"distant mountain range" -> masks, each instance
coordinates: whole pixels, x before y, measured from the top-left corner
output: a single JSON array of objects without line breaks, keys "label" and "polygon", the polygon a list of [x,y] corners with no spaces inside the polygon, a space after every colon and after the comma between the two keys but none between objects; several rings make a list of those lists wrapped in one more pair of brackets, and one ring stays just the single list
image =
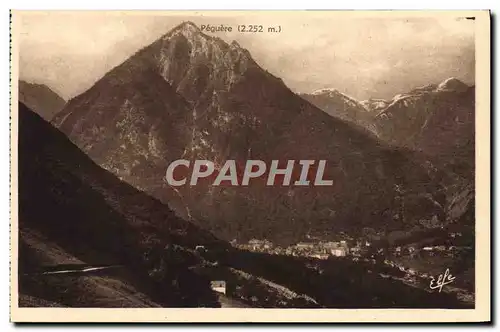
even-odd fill
[{"label": "distant mountain range", "polygon": [[361,102],[335,89],[321,89],[309,94],[301,94],[299,95],[328,114],[335,117],[358,124],[376,134],[376,127],[374,127],[372,119],[373,115],[367,107]]},{"label": "distant mountain range", "polygon": [[65,103],[65,100],[47,86],[43,84],[29,83],[19,79],[19,95],[19,101],[26,105],[45,119],[45,120],[50,121],[56,113],[58,113],[63,107]]},{"label": "distant mountain range", "polygon": [[[252,58],[249,52],[234,42],[230,44],[202,33],[194,24],[188,22],[180,25],[109,72],[87,91],[69,101],[61,112],[54,118],[53,123],[98,164],[134,186],[169,204],[179,216],[188,219],[226,239],[248,239],[253,237],[292,242],[302,239],[307,234],[321,234],[331,236],[343,231],[356,235],[368,227],[378,233],[419,228],[429,219],[446,223],[446,198],[439,194],[442,184],[434,180],[434,171],[415,159],[410,151],[388,147],[363,128],[327,114],[290,91],[281,80],[261,68]],[[246,187],[214,187],[206,183],[172,189],[161,180],[170,161],[181,159],[208,159],[220,166],[229,158],[242,164],[248,159],[273,160],[327,159],[326,177],[334,180],[334,186],[297,188],[252,186]],[[353,101],[352,106],[357,109],[363,107]]]},{"label": "distant mountain range", "polygon": [[372,99],[359,102],[335,90],[327,89],[310,94],[300,95],[330,115],[349,121],[366,128],[391,145],[405,147],[428,154],[436,163],[451,167],[455,171],[469,178],[473,177],[474,172],[475,96],[475,88],[468,86],[456,78],[449,78],[438,84],[427,85],[402,94],[398,94],[392,100]]}]

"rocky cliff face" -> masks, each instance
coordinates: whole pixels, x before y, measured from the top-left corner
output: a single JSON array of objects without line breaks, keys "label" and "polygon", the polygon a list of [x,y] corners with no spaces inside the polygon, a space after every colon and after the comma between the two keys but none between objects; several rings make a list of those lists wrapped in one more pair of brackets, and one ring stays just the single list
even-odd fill
[{"label": "rocky cliff face", "polygon": [[[89,307],[102,308],[183,307],[256,306],[262,308],[315,308],[319,307],[336,308],[406,308],[411,307],[458,308],[469,307],[446,293],[433,293],[380,276],[388,272],[386,267],[363,262],[354,262],[348,259],[319,261],[313,258],[272,255],[238,250],[189,222],[180,219],[164,204],[120,180],[94,163],[60,132],[21,104],[19,113],[19,307]],[[210,288],[210,280],[227,280],[227,296],[216,296]],[[43,271],[69,271],[73,273],[44,274]],[[82,272],[96,266],[110,269]],[[310,266],[318,266],[325,272],[320,274]],[[331,283],[345,285],[341,288],[331,287]],[[367,268],[375,272],[366,274]]]}]

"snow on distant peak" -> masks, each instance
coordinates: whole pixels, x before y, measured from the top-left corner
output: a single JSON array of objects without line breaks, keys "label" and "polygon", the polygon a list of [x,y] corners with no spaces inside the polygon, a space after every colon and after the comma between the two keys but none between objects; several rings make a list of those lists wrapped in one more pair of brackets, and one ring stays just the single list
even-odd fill
[{"label": "snow on distant peak", "polygon": [[456,82],[464,84],[460,81],[460,80],[454,77],[450,77],[444,80],[444,81],[439,84],[442,85],[446,85],[452,83],[456,83]]},{"label": "snow on distant peak", "polygon": [[210,49],[217,52],[225,54],[226,45],[229,45],[230,49],[246,57],[251,58],[250,54],[247,49],[242,48],[238,42],[233,40],[230,44],[218,37],[209,35],[203,32],[194,22],[187,21],[178,25],[168,32],[162,39],[167,40],[173,37],[181,35],[187,39],[194,53],[206,52]]}]

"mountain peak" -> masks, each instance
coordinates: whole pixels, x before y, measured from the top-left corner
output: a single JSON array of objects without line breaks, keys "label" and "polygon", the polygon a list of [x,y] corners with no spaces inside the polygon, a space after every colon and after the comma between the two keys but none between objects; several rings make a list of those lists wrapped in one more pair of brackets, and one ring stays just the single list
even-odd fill
[{"label": "mountain peak", "polygon": [[235,48],[241,48],[240,44],[235,40],[233,40],[230,45],[231,46]]},{"label": "mountain peak", "polygon": [[468,87],[467,85],[458,79],[454,77],[449,77],[451,78],[446,79],[439,84],[436,90],[439,91],[463,91],[467,89]]},{"label": "mountain peak", "polygon": [[321,89],[315,90],[313,93],[312,91],[312,95],[316,95],[331,94],[341,94],[337,89],[333,88],[323,88]]},{"label": "mountain peak", "polygon": [[460,81],[460,80],[455,77],[450,77],[444,80],[443,81],[441,84],[445,83],[456,82],[464,84],[464,83]]}]

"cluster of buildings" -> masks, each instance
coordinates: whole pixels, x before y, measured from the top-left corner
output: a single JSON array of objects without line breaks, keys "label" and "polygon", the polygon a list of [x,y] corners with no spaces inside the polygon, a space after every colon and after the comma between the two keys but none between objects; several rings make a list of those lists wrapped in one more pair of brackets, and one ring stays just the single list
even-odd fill
[{"label": "cluster of buildings", "polygon": [[363,248],[360,242],[350,248],[346,240],[323,242],[325,241],[313,242],[300,242],[286,247],[274,246],[273,243],[267,240],[252,239],[245,244],[236,244],[235,240],[232,244],[241,249],[258,252],[265,252],[270,254],[283,255],[312,257],[320,259],[326,259],[332,256],[339,257],[344,257],[349,255],[356,256],[361,256]]}]

